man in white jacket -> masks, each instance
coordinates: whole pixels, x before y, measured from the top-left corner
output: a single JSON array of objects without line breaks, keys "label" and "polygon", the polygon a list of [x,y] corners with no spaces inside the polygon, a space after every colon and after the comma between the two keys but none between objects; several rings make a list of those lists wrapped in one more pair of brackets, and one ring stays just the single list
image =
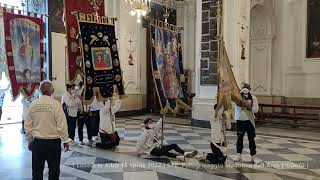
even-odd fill
[{"label": "man in white jacket", "polygon": [[215,116],[210,118],[211,130],[211,140],[210,144],[212,151],[212,153],[203,153],[202,155],[195,157],[200,160],[204,160],[208,161],[212,164],[224,164],[226,160],[226,137],[225,132],[226,134],[226,129],[231,129],[231,125],[230,120],[227,119],[226,115],[223,110],[223,108],[217,109],[217,104],[215,104],[214,108],[215,112]]},{"label": "man in white jacket", "polygon": [[40,98],[32,102],[30,106],[25,114],[25,127],[26,135],[28,142],[28,148],[32,153],[32,173],[33,179],[39,180],[43,178],[43,173],[45,166],[45,162],[46,160],[48,165],[49,171],[49,179],[59,179],[60,170],[61,152],[61,142],[62,140],[65,150],[69,150],[69,142],[72,140],[68,138],[68,129],[65,115],[62,108],[60,103],[56,100],[51,97],[51,96],[54,91],[54,89],[51,81],[45,80],[40,83],[40,89],[42,94]]},{"label": "man in white jacket", "polygon": [[256,96],[252,95],[250,92],[251,89],[249,84],[244,83],[241,93],[244,103],[243,107],[236,106],[235,111],[235,117],[237,124],[237,137],[238,135],[237,144],[236,146],[237,148],[238,157],[237,161],[241,161],[242,160],[243,140],[245,133],[247,133],[251,158],[251,162],[254,163],[256,152],[255,135],[256,137],[255,130],[255,117],[254,113],[257,113],[259,110],[258,102]]},{"label": "man in white jacket", "polygon": [[[138,155],[149,153],[154,156],[160,157],[161,156],[166,156],[171,158],[175,158],[181,161],[185,161],[185,158],[189,158],[193,157],[197,155],[197,151],[187,152],[186,152],[180,148],[177,144],[164,145],[160,148],[160,133],[162,122],[162,116],[159,121],[154,125],[152,119],[148,118],[144,120],[144,123],[145,127],[144,131],[140,136],[137,141],[137,151]],[[176,151],[179,155],[170,152],[168,152],[172,150]]]}]

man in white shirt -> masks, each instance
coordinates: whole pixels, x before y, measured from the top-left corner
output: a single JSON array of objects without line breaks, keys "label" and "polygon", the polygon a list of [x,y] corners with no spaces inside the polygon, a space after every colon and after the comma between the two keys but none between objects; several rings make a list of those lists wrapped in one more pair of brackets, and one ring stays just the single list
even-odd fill
[{"label": "man in white shirt", "polygon": [[242,107],[236,106],[235,111],[235,117],[237,124],[237,137],[238,135],[237,143],[236,147],[237,147],[238,158],[237,161],[241,161],[242,159],[243,139],[246,132],[248,137],[250,153],[251,157],[251,162],[254,163],[256,152],[255,135],[256,137],[255,130],[255,120],[254,122],[255,117],[254,113],[257,113],[259,109],[258,102],[256,96],[252,95],[250,92],[251,89],[249,84],[244,83],[241,92],[241,94],[244,104]]},{"label": "man in white shirt", "polygon": [[91,112],[92,117],[91,122],[91,126],[92,134],[90,135],[97,137],[98,135],[99,130],[100,116],[100,106],[101,106],[99,102],[98,102],[96,97],[94,97],[94,99],[92,103],[91,103],[89,108]]},{"label": "man in white shirt", "polygon": [[211,139],[210,146],[212,150],[212,153],[207,153],[205,152],[201,155],[195,157],[199,159],[200,160],[208,161],[212,164],[217,164],[224,165],[227,156],[226,153],[227,144],[226,135],[226,129],[231,129],[231,122],[227,118],[223,108],[218,109],[218,105],[216,103],[214,106],[215,113],[214,116],[210,118],[211,130]]},{"label": "man in white shirt", "polygon": [[42,94],[40,98],[32,102],[28,110],[25,114],[25,127],[26,135],[28,142],[28,148],[32,153],[32,173],[33,179],[43,179],[43,173],[45,162],[46,160],[49,168],[49,179],[59,179],[60,169],[61,147],[61,139],[65,149],[68,151],[69,147],[68,143],[72,140],[68,138],[68,133],[66,119],[64,112],[60,103],[51,97],[54,90],[52,83],[49,81],[44,81],[40,83],[40,89]]},{"label": "man in white shirt", "polygon": [[89,111],[88,113],[88,109],[89,109],[87,105],[83,105],[83,101],[82,103],[83,97],[83,89],[84,91],[83,83],[81,80],[75,88],[75,94],[81,101],[81,109],[79,109],[78,114],[78,119],[77,123],[78,127],[78,135],[81,146],[86,144],[83,141],[83,131],[84,125],[86,125],[87,131],[87,135],[89,146],[91,146],[93,142],[92,140],[91,131],[91,117]]},{"label": "man in white shirt", "polygon": [[[153,123],[152,119],[148,118],[144,120],[144,122],[145,128],[143,132],[138,138],[136,148],[137,146],[137,151],[138,155],[147,154],[151,154],[149,155],[160,157],[160,156],[164,156],[177,159],[181,161],[185,161],[185,158],[189,158],[193,157],[197,155],[197,151],[187,152],[186,152],[180,148],[177,144],[164,145],[160,148],[160,137],[159,132],[161,129],[162,123],[162,116],[159,121],[155,124]],[[172,149],[173,150],[179,154],[177,154],[171,153]]]},{"label": "man in white shirt", "polygon": [[74,84],[67,84],[66,86],[67,92],[62,96],[61,103],[65,106],[67,110],[66,114],[67,118],[68,129],[69,137],[70,138],[73,140],[71,144],[73,145],[76,143],[74,142],[75,132],[78,114],[78,110],[82,110],[82,104],[81,100],[77,97]]}]

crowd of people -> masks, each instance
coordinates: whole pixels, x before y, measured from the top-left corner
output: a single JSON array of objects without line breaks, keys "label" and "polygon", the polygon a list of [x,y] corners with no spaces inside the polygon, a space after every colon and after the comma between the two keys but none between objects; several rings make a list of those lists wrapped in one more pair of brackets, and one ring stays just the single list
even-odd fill
[{"label": "crowd of people", "polygon": [[[83,132],[84,125],[86,126],[88,139],[87,146],[109,149],[119,145],[120,138],[115,128],[115,113],[120,110],[121,102],[118,95],[114,93],[113,97],[102,102],[98,102],[96,96],[90,105],[84,105],[82,95],[84,87],[82,81],[78,85],[72,84],[67,84],[66,87],[67,92],[63,95],[60,102],[51,97],[54,91],[53,84],[49,81],[43,81],[40,85],[41,96],[30,103],[24,113],[24,129],[28,142],[28,147],[32,154],[32,161],[33,177],[42,179],[45,161],[47,161],[49,169],[49,177],[55,178],[59,176],[59,168],[61,153],[61,141],[63,142],[65,150],[69,150],[69,145],[74,146],[77,144],[75,138],[76,127],[78,127],[78,136],[80,145],[85,145],[84,141]],[[177,144],[169,144],[163,145],[161,142],[163,135],[161,132],[163,117],[155,124],[152,119],[148,118],[143,121],[144,125],[144,129],[141,135],[137,140],[137,155],[149,154],[156,157],[164,156],[182,161],[194,157],[201,161],[213,164],[224,165],[227,155],[227,147],[226,130],[231,128],[230,120],[227,117],[224,109],[214,105],[215,114],[210,118],[211,128],[211,137],[210,146],[213,153],[203,153],[201,154],[196,151],[187,152],[179,147]],[[243,139],[246,132],[248,136],[251,161],[254,164],[256,151],[255,138],[255,130],[254,115],[259,109],[256,97],[250,93],[250,84],[243,84],[241,94],[243,102],[241,106],[236,105],[235,110],[235,117],[237,128],[237,140],[236,147],[238,155],[237,162],[242,160]]]}]

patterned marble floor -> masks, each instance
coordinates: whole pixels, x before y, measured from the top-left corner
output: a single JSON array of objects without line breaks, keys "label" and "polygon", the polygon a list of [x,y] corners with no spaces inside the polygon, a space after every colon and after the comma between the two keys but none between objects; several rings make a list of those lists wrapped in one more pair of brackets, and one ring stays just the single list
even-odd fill
[{"label": "patterned marble floor", "polygon": [[[80,180],[87,179],[138,180],[136,179],[151,180],[177,180],[190,179],[194,180],[221,179],[256,179],[260,180],[269,179],[320,179],[320,143],[312,140],[302,140],[262,135],[257,135],[256,141],[257,145],[257,163],[253,165],[249,163],[248,143],[245,139],[244,162],[240,163],[233,162],[236,156],[235,144],[236,140],[236,136],[235,132],[227,132],[228,146],[228,158],[225,167],[219,167],[199,162],[195,159],[189,159],[184,163],[179,162],[172,159],[147,156],[137,157],[135,145],[136,140],[142,131],[142,122],[129,119],[119,118],[117,121],[117,129],[122,140],[120,146],[112,150],[102,150],[79,145],[66,152],[62,152],[61,169],[61,179]],[[19,134],[20,125],[8,125],[0,130],[0,179],[31,179],[31,154],[27,149],[25,140],[23,136]],[[175,143],[184,149],[189,150],[197,149],[200,152],[210,152],[209,142],[211,130],[178,125],[165,124],[164,132],[165,138],[164,143]],[[47,169],[45,169],[45,176],[47,176]]]}]

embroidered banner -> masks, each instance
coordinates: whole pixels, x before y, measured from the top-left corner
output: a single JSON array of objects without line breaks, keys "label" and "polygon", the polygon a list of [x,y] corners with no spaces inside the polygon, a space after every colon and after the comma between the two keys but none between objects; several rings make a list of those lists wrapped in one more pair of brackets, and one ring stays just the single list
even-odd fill
[{"label": "embroidered banner", "polygon": [[[2,75],[4,71],[7,77],[8,76],[7,72],[6,57],[5,44],[5,40],[4,29],[1,27],[4,27],[3,20],[3,18],[0,18],[0,28],[1,26],[0,31],[0,80],[2,79]],[[1,88],[1,84],[0,86]]]},{"label": "embroidered banner", "polygon": [[3,12],[4,27],[5,37],[5,46],[7,58],[7,62],[9,73],[9,78],[11,83],[12,89],[12,94],[14,99],[18,96],[21,91],[26,97],[30,97],[38,86],[40,82],[43,78],[43,71],[42,73],[44,57],[43,47],[44,49],[43,41],[44,35],[43,22],[40,18],[5,12]]},{"label": "embroidered banner", "polygon": [[152,50],[152,66],[154,79],[157,90],[158,96],[162,110],[162,113],[167,113],[168,111],[172,113],[176,113],[179,108],[190,109],[190,108],[187,104],[188,97],[185,80],[183,66],[182,58],[181,39],[181,34],[176,31],[171,30],[157,26],[151,24]]},{"label": "embroidered banner", "polygon": [[87,15],[79,13],[79,26],[81,37],[81,48],[83,53],[84,75],[84,104],[89,104],[93,101],[93,97],[97,96],[99,102],[113,95],[113,91],[118,91],[119,95],[124,95],[124,90],[122,76],[122,72],[120,66],[119,56],[118,52],[116,39],[115,34],[115,28],[114,23],[115,19],[92,15],[87,14]]},{"label": "embroidered banner", "polygon": [[82,75],[82,55],[80,51],[80,39],[78,35],[79,34],[79,30],[76,13],[95,14],[97,13],[100,16],[104,16],[104,0],[64,0],[65,10],[65,22],[67,38],[68,50],[68,76],[67,80],[71,82],[75,81],[78,74]]}]

